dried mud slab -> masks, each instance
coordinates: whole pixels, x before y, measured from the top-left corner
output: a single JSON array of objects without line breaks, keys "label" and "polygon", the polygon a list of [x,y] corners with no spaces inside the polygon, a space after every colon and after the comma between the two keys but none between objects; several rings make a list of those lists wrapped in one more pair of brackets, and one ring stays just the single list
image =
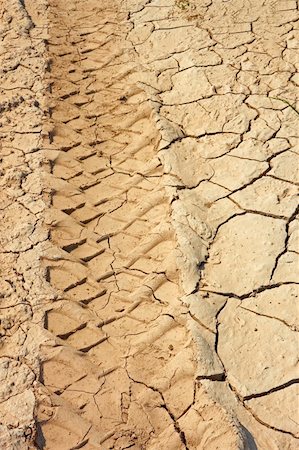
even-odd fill
[{"label": "dried mud slab", "polygon": [[40,373],[39,346],[48,339],[43,324],[43,307],[54,299],[55,294],[46,281],[45,272],[40,261],[42,253],[48,245],[49,232],[43,224],[46,210],[50,205],[40,176],[43,164],[42,146],[43,122],[47,108],[45,98],[47,86],[44,77],[47,64],[45,42],[47,34],[46,4],[41,0],[35,7],[35,23],[22,2],[16,0],[3,0],[0,4],[0,131],[1,135],[0,150],[1,155],[0,202],[1,217],[0,222],[0,415],[0,448],[5,450],[35,448],[34,443],[36,432],[35,412]]},{"label": "dried mud slab", "polygon": [[[167,191],[172,198],[172,221],[181,253],[178,259],[185,303],[193,320],[188,323],[199,351],[197,377],[215,398],[236,417],[247,431],[247,443],[251,448],[294,449],[298,447],[298,329],[295,318],[298,314],[298,153],[296,149],[298,134],[298,107],[296,110],[298,56],[298,3],[277,1],[263,4],[235,0],[226,2],[153,1],[132,16],[134,30],[128,35],[138,50],[140,59],[146,68],[143,81],[157,111],[157,122],[164,140],[159,147],[166,177]],[[142,38],[146,24],[148,36]]]},{"label": "dried mud slab", "polygon": [[1,3],[1,131],[2,135],[1,224],[0,376],[1,383],[0,446],[4,449],[174,449],[247,449],[292,450],[298,447],[298,249],[297,150],[298,115],[295,103],[297,87],[298,5],[296,1],[274,1],[261,5],[256,1],[196,1],[152,0],[66,2],[61,0],[15,1]]}]

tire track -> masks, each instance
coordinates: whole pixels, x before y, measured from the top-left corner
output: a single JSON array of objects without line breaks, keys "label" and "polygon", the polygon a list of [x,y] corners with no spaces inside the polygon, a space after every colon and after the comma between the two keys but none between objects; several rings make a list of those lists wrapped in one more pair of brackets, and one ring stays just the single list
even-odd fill
[{"label": "tire track", "polygon": [[[136,84],[136,64],[134,51],[125,39],[130,27],[121,3],[75,2],[70,5],[54,0],[49,2],[50,34],[48,49],[51,59],[51,114],[52,128],[45,140],[49,162],[49,188],[52,194],[52,206],[48,220],[53,245],[44,258],[48,281],[58,292],[56,302],[50,305],[46,314],[46,325],[51,337],[42,350],[42,396],[37,415],[40,428],[38,446],[49,449],[85,449],[164,448],[215,448],[215,442],[227,442],[227,448],[243,448],[243,439],[237,427],[221,408],[209,399],[195,378],[197,357],[186,323],[187,310],[179,300],[180,292],[176,264],[176,245],[170,221],[169,201],[163,186],[163,168],[156,154],[160,139],[150,106],[143,91]],[[191,436],[187,444],[186,433]]]}]

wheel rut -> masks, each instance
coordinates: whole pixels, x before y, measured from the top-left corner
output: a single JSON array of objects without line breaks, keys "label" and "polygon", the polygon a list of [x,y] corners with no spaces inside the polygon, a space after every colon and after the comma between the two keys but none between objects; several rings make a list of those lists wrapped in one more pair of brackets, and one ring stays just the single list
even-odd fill
[{"label": "wheel rut", "polygon": [[[38,409],[40,428],[38,443],[40,447],[51,449],[94,449],[155,448],[162,443],[163,448],[188,448],[183,429],[179,423],[196,404],[202,409],[216,409],[215,403],[205,401],[205,394],[195,381],[196,354],[186,326],[186,310],[179,300],[180,292],[176,262],[176,243],[170,220],[170,202],[163,187],[163,168],[157,154],[160,137],[146,95],[136,82],[136,57],[125,37],[131,26],[126,20],[127,13],[119,2],[103,4],[91,0],[68,5],[59,1],[49,1],[50,35],[47,48],[51,59],[50,84],[50,114],[52,127],[45,139],[47,149],[49,180],[52,204],[48,219],[52,245],[43,260],[48,280],[57,293],[57,299],[46,311],[46,327],[52,338],[42,351],[42,368],[43,398]],[[227,420],[223,427],[235,443],[241,438],[222,410],[216,410],[221,420]],[[208,444],[212,432],[206,431],[203,438]]]}]

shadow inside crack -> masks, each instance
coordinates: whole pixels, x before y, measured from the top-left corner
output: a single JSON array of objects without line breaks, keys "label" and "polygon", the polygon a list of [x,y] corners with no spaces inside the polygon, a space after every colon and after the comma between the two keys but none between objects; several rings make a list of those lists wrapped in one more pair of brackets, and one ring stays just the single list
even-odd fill
[{"label": "shadow inside crack", "polygon": [[45,448],[45,443],[46,443],[42,430],[40,423],[37,422],[36,425],[36,435],[35,444],[37,447],[37,449],[42,450]]},{"label": "shadow inside crack", "polygon": [[245,435],[246,441],[245,441],[247,445],[246,446],[246,450],[258,450],[258,448],[252,435],[249,431],[250,430],[246,429],[243,425],[240,425],[241,430],[244,435]]}]

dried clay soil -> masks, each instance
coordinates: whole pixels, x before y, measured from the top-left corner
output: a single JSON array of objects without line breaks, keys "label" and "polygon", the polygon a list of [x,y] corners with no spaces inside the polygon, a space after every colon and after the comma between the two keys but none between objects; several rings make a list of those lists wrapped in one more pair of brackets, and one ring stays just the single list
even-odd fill
[{"label": "dried clay soil", "polygon": [[0,130],[1,136],[0,185],[0,450],[93,450],[184,450],[295,450],[299,447],[298,358],[298,118],[299,16],[297,0],[34,0],[2,0],[0,4]]}]

